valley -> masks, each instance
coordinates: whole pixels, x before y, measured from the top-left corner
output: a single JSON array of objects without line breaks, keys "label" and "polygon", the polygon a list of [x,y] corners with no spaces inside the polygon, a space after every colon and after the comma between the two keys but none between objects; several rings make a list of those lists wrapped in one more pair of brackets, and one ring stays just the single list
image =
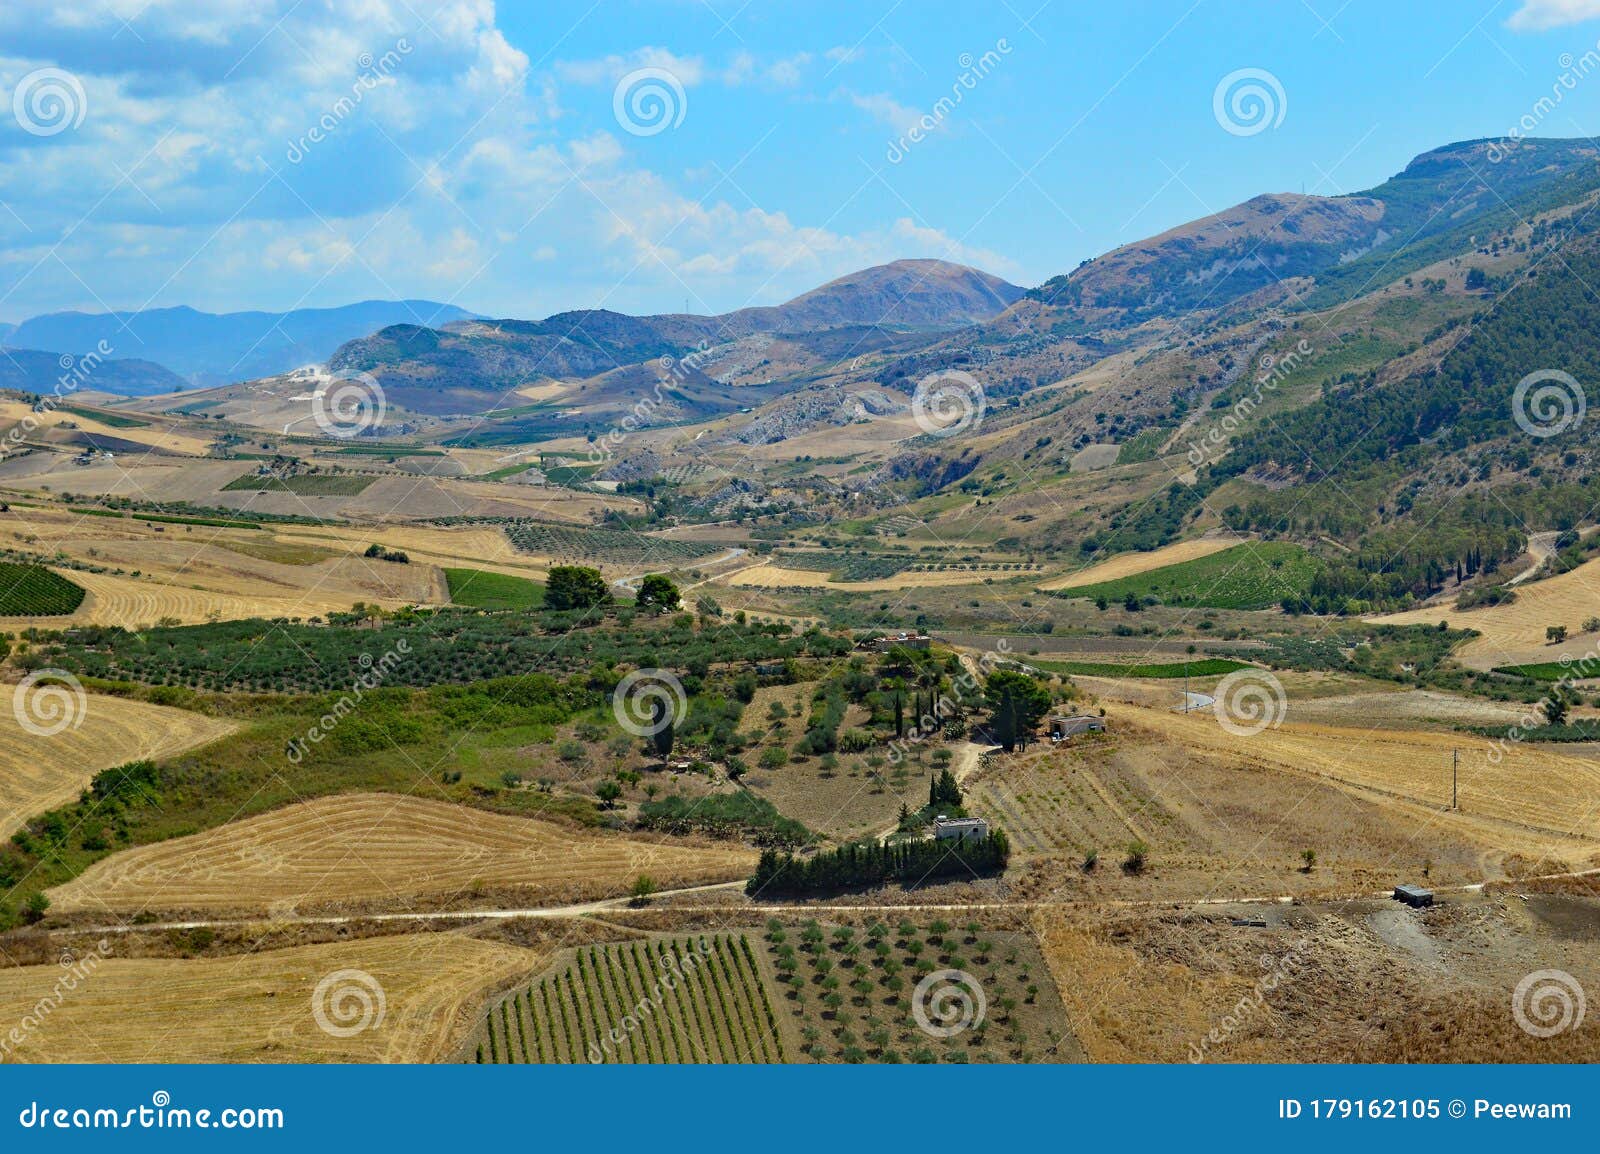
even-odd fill
[{"label": "valley", "polygon": [[[412,300],[273,317],[283,339],[239,360],[236,314],[139,313],[149,357],[55,392],[26,357],[0,380],[0,690],[13,696],[0,747],[0,1014],[24,1020],[56,981],[60,955],[95,960],[94,977],[2,1056],[21,1061],[805,1062],[1594,1061],[1593,1021],[1541,1049],[1499,1010],[1535,960],[1600,989],[1600,569],[1594,427],[1516,402],[1519,381],[1555,365],[1579,384],[1600,378],[1600,189],[1592,140],[1529,139],[1499,164],[1481,139],[1436,148],[1372,190],[1340,196],[1270,193],[1110,252],[1029,289],[949,260],[901,259],[838,278],[779,305],[640,316],[599,308],[517,320]],[[61,315],[23,323],[6,338],[81,355],[109,322]],[[1215,1023],[1262,989],[1263,966],[1275,976],[1255,1016],[1217,1042]],[[1417,909],[1385,897],[1406,882],[1435,892]]]}]

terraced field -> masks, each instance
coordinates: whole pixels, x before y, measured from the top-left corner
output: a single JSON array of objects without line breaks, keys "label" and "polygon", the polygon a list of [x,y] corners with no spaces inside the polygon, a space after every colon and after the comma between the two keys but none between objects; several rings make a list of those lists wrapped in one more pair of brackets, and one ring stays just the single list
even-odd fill
[{"label": "terraced field", "polygon": [[754,949],[746,934],[717,933],[578,948],[553,970],[491,1005],[473,1039],[471,1058],[479,1063],[772,1063],[786,1060],[783,1038]]},{"label": "terraced field", "polygon": [[57,963],[0,969],[0,1021],[40,1023],[14,1051],[19,1061],[55,1063],[232,1062],[431,1062],[455,1052],[479,1015],[488,992],[539,965],[543,957],[534,951],[451,933],[421,933],[197,959],[116,957],[120,938],[107,938],[108,956],[78,959],[88,974],[46,1014],[35,1017],[41,1000],[48,1002],[65,971]]},{"label": "terraced field", "polygon": [[[171,756],[226,736],[237,727],[231,722],[187,711],[97,694],[76,696],[67,685],[39,684],[31,689],[10,685],[0,686],[7,708],[0,708],[0,837],[8,837],[28,818],[75,798],[97,772],[135,760]],[[30,731],[21,724],[25,717],[34,728]]]},{"label": "terraced field", "polygon": [[503,886],[527,901],[569,902],[623,894],[638,875],[647,874],[664,888],[747,877],[756,860],[756,853],[732,844],[709,846],[661,842],[490,813],[444,802],[387,794],[350,794],[320,798],[190,836],[128,850],[103,860],[50,894],[54,908],[140,910],[157,908],[259,910],[452,898],[470,890]]}]

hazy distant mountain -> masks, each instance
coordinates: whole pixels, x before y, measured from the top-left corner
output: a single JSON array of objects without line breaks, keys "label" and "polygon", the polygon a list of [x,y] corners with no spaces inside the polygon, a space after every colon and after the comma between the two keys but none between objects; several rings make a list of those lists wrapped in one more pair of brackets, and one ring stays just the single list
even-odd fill
[{"label": "hazy distant mountain", "polygon": [[5,344],[17,326],[14,324],[6,322],[0,322],[0,345]]},{"label": "hazy distant mountain", "polygon": [[[333,367],[375,372],[384,383],[415,389],[499,391],[542,378],[583,379],[665,355],[676,355],[762,333],[805,334],[856,327],[886,330],[939,330],[959,328],[995,316],[1024,295],[1023,289],[979,270],[938,260],[901,260],[845,276],[777,306],[749,308],[717,316],[682,314],[636,317],[603,310],[577,310],[539,320],[470,320],[439,327],[402,324],[351,341],[328,360]],[[464,411],[461,395],[438,399],[452,411]]]},{"label": "hazy distant mountain", "polygon": [[281,373],[306,364],[323,362],[344,342],[399,323],[439,325],[469,318],[474,315],[454,306],[425,301],[366,301],[336,308],[295,310],[284,313],[250,312],[211,314],[184,307],[104,314],[62,312],[28,319],[3,340],[20,347],[78,354],[93,350],[104,340],[116,356],[158,362],[197,385],[219,384]]},{"label": "hazy distant mountain", "polygon": [[[13,389],[50,396],[90,390],[128,396],[146,396],[173,392],[186,387],[186,381],[161,365],[140,359],[106,359],[97,363],[91,362],[63,364],[62,353],[5,347],[0,349],[0,388]],[[68,382],[58,392],[58,383],[64,379]]]}]

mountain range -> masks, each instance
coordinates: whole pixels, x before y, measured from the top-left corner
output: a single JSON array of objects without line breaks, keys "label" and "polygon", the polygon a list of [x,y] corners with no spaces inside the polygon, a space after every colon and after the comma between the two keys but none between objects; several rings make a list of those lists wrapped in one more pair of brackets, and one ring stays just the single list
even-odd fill
[{"label": "mountain range", "polygon": [[[0,341],[13,348],[77,355],[105,346],[112,350],[109,360],[135,359],[155,363],[181,378],[173,387],[214,385],[282,373],[307,364],[322,363],[344,342],[399,322],[441,324],[470,318],[472,314],[455,306],[420,300],[396,301],[371,300],[339,307],[267,312],[206,313],[185,306],[98,314],[67,312],[40,315],[0,332]],[[111,392],[134,392],[109,376],[94,387]]]}]

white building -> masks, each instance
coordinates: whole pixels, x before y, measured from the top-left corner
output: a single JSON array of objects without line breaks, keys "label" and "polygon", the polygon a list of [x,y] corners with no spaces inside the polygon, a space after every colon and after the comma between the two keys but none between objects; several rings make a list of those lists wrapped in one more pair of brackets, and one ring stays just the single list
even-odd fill
[{"label": "white building", "polygon": [[989,832],[987,822],[980,818],[951,818],[939,814],[934,823],[935,838],[939,840],[957,839],[962,840],[981,840],[987,837]]}]

